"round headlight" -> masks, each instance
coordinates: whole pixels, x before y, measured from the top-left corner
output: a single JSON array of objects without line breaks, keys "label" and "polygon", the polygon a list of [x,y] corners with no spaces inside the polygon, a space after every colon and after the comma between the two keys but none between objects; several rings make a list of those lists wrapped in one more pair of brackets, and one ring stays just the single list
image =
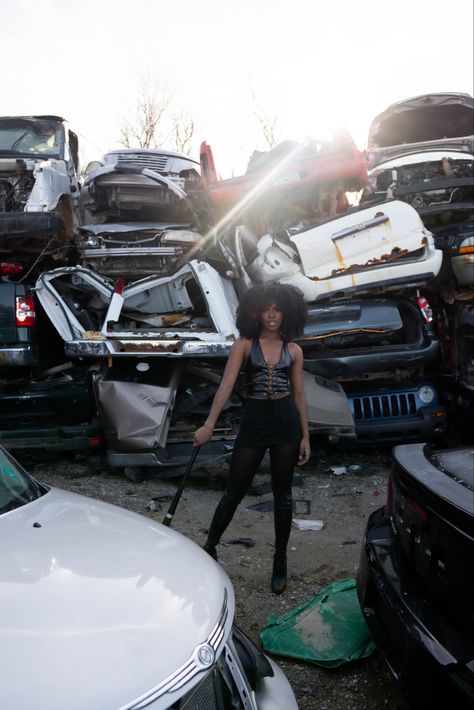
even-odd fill
[{"label": "round headlight", "polygon": [[420,399],[424,404],[429,404],[433,402],[435,398],[436,394],[434,388],[428,385],[423,385],[418,391]]}]

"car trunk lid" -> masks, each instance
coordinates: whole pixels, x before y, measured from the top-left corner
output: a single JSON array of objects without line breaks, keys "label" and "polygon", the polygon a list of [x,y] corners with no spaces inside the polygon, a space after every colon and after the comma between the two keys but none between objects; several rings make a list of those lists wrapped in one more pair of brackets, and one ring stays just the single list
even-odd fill
[{"label": "car trunk lid", "polygon": [[[393,524],[399,537],[404,559],[429,598],[433,599],[445,613],[458,623],[468,624],[474,630],[473,602],[474,598],[474,572],[472,565],[474,542],[473,447],[458,451],[431,453],[427,445],[419,444],[416,448],[405,445],[394,447],[395,472],[393,478]],[[462,588],[468,591],[453,605],[454,590]]]}]

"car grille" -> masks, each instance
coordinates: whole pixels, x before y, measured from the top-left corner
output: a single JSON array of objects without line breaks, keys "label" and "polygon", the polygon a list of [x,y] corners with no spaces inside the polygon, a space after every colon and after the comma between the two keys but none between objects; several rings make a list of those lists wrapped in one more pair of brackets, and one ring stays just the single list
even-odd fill
[{"label": "car grille", "polygon": [[183,698],[179,704],[179,710],[219,710],[218,700],[216,694],[216,677],[214,673],[209,673],[203,681],[187,695]]},{"label": "car grille", "polygon": [[381,419],[386,418],[413,416],[417,414],[417,407],[416,398],[414,393],[400,393],[398,394],[389,394],[352,397],[353,413],[355,420]]},{"label": "car grille", "polygon": [[126,163],[133,166],[141,168],[147,168],[161,173],[166,171],[168,160],[168,156],[152,155],[145,155],[138,153],[137,154],[131,153],[119,153],[117,156],[117,164]]},{"label": "car grille", "polygon": [[[150,691],[128,705],[123,707],[123,710],[141,710],[149,705],[162,696],[169,692],[173,692],[181,688],[199,673],[204,670],[197,651],[203,646],[207,646],[208,652],[213,650],[216,653],[224,638],[226,622],[229,612],[227,588],[225,589],[223,603],[220,615],[216,623],[209,636],[204,643],[199,645],[189,659],[169,677],[165,679],[158,685]],[[211,710],[218,706],[210,705],[206,706],[201,704],[187,706],[189,710],[200,710],[201,707]],[[212,683],[213,674],[209,672],[206,678],[196,687],[199,688],[206,680],[210,675]],[[177,705],[181,709],[181,704]]]}]

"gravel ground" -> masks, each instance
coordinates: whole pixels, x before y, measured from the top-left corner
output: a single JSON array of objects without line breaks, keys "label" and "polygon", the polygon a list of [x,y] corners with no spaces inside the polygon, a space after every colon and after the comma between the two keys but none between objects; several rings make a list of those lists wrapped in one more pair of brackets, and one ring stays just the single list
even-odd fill
[{"label": "gravel ground", "polygon": [[[389,451],[338,452],[321,449],[297,476],[294,490],[295,518],[324,521],[320,531],[303,531],[293,528],[289,551],[289,582],[287,592],[278,598],[269,591],[273,546],[273,513],[248,507],[272,499],[270,494],[259,490],[268,488],[269,476],[264,463],[254,482],[254,487],[241,504],[218,549],[219,559],[232,580],[236,595],[236,622],[260,646],[259,635],[270,613],[279,616],[309,599],[330,582],[355,576],[363,533],[368,515],[384,502],[390,459]],[[370,658],[329,670],[307,663],[280,658],[276,659],[291,682],[300,710],[408,710],[380,657],[376,651]],[[65,459],[44,463],[23,461],[35,475],[46,483],[109,502],[161,521],[168,508],[178,480],[151,477],[140,483],[131,483],[120,470],[101,467],[94,473],[84,461]],[[214,464],[207,469],[196,468],[186,486],[173,520],[173,527],[200,545],[203,544],[212,513],[220,497],[225,478],[225,464]],[[340,476],[330,472],[331,466],[345,466],[347,471]],[[240,538],[250,538],[249,546],[230,542]]]}]

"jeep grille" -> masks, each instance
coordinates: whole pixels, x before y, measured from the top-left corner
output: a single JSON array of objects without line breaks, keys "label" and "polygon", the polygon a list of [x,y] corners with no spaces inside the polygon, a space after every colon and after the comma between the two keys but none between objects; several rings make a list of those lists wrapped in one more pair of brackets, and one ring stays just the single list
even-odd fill
[{"label": "jeep grille", "polygon": [[386,418],[410,416],[416,415],[417,409],[415,394],[411,393],[401,393],[399,394],[389,394],[354,397],[352,398],[354,417],[357,420],[377,419]]}]

